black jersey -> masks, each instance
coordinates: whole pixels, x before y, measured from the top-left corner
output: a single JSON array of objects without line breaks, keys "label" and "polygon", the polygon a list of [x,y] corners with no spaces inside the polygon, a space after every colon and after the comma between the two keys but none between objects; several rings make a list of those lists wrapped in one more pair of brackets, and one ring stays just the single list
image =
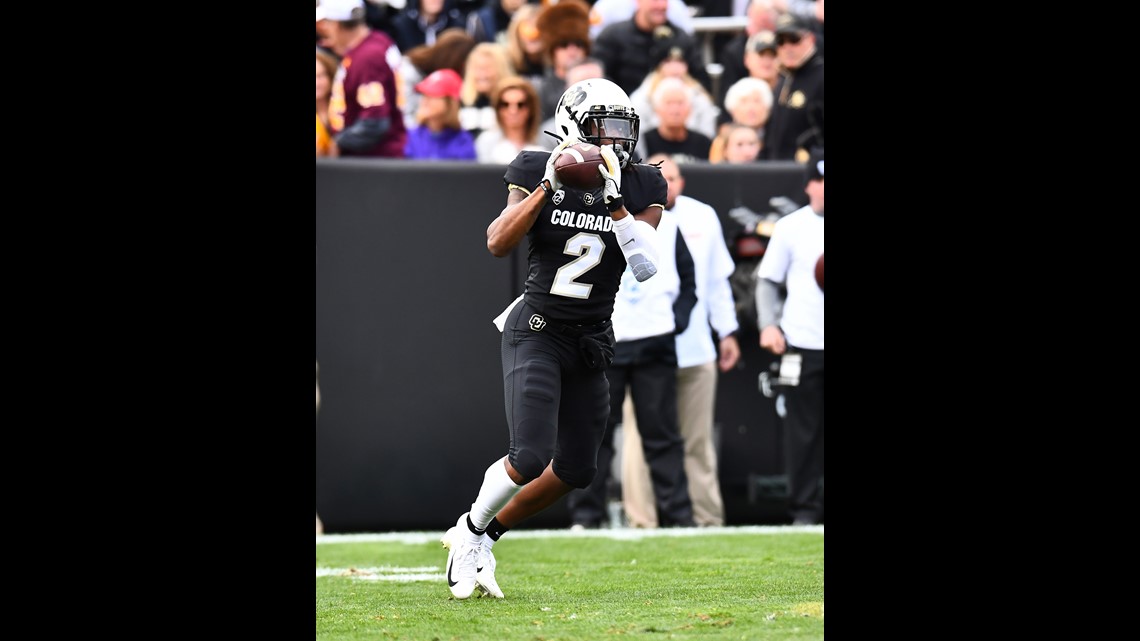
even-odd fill
[{"label": "black jersey", "polygon": [[[603,201],[603,188],[585,191],[563,186],[546,202],[529,232],[528,274],[524,294],[525,300],[549,319],[584,324],[599,322],[611,318],[615,298],[626,263],[612,228],[613,220]],[[640,212],[653,205],[664,206],[667,201],[667,184],[658,168],[642,164],[632,164],[622,172],[621,192],[628,212]],[[509,165],[504,176],[504,183],[533,190],[543,178],[550,152],[522,151]]]}]

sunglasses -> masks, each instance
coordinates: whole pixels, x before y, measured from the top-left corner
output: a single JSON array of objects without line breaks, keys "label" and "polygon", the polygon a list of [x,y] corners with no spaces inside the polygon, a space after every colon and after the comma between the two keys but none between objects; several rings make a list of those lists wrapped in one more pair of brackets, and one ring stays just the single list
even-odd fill
[{"label": "sunglasses", "polygon": [[798,44],[802,41],[802,36],[797,34],[784,34],[776,37],[775,43],[777,47],[787,43],[793,44]]},{"label": "sunglasses", "polygon": [[586,49],[587,45],[586,41],[578,40],[566,40],[560,42],[556,44],[556,47],[567,47],[572,45],[578,47],[582,49]]},{"label": "sunglasses", "polygon": [[502,102],[498,104],[498,109],[503,109],[508,108],[512,106],[518,109],[528,108],[529,106],[527,102]]}]

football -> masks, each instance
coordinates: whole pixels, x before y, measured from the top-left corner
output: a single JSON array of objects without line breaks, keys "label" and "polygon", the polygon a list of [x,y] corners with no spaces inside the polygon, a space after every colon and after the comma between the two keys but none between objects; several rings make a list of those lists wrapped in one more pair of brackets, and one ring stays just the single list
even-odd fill
[{"label": "football", "polygon": [[563,152],[555,161],[555,170],[560,181],[565,185],[572,188],[584,190],[592,190],[602,187],[604,183],[604,179],[597,168],[605,163],[598,146],[583,141],[565,148]]},{"label": "football", "polygon": [[824,254],[821,253],[820,257],[817,260],[815,267],[815,279],[821,291],[824,291]]}]

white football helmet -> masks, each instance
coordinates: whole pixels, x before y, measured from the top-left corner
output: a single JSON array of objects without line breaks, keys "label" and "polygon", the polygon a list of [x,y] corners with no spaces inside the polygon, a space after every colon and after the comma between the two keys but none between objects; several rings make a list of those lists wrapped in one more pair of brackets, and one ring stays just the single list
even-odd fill
[{"label": "white football helmet", "polygon": [[623,168],[629,164],[639,136],[639,119],[627,94],[614,82],[601,78],[594,78],[581,81],[567,88],[557,104],[555,116],[555,133],[563,137],[575,136],[584,141],[600,146],[603,140],[609,141]]}]

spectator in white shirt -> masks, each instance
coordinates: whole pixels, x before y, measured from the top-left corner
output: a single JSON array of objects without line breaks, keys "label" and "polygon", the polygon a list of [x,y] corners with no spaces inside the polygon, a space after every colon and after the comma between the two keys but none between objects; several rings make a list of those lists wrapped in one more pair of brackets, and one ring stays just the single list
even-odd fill
[{"label": "spectator in white shirt", "polygon": [[[648,158],[647,164],[661,163],[660,169],[668,184],[668,199],[665,212],[672,212],[694,260],[697,298],[687,329],[675,337],[678,367],[677,376],[678,422],[684,445],[684,462],[695,523],[699,526],[721,526],[725,523],[723,499],[719,487],[717,455],[713,430],[718,369],[726,373],[736,366],[740,353],[736,335],[739,328],[729,277],[736,267],[724,240],[723,230],[716,212],[711,206],[683,195],[684,179],[679,167],[669,156],[658,155]],[[622,430],[622,502],[630,525],[636,527],[656,527],[658,521],[635,417],[626,412]]]}]

